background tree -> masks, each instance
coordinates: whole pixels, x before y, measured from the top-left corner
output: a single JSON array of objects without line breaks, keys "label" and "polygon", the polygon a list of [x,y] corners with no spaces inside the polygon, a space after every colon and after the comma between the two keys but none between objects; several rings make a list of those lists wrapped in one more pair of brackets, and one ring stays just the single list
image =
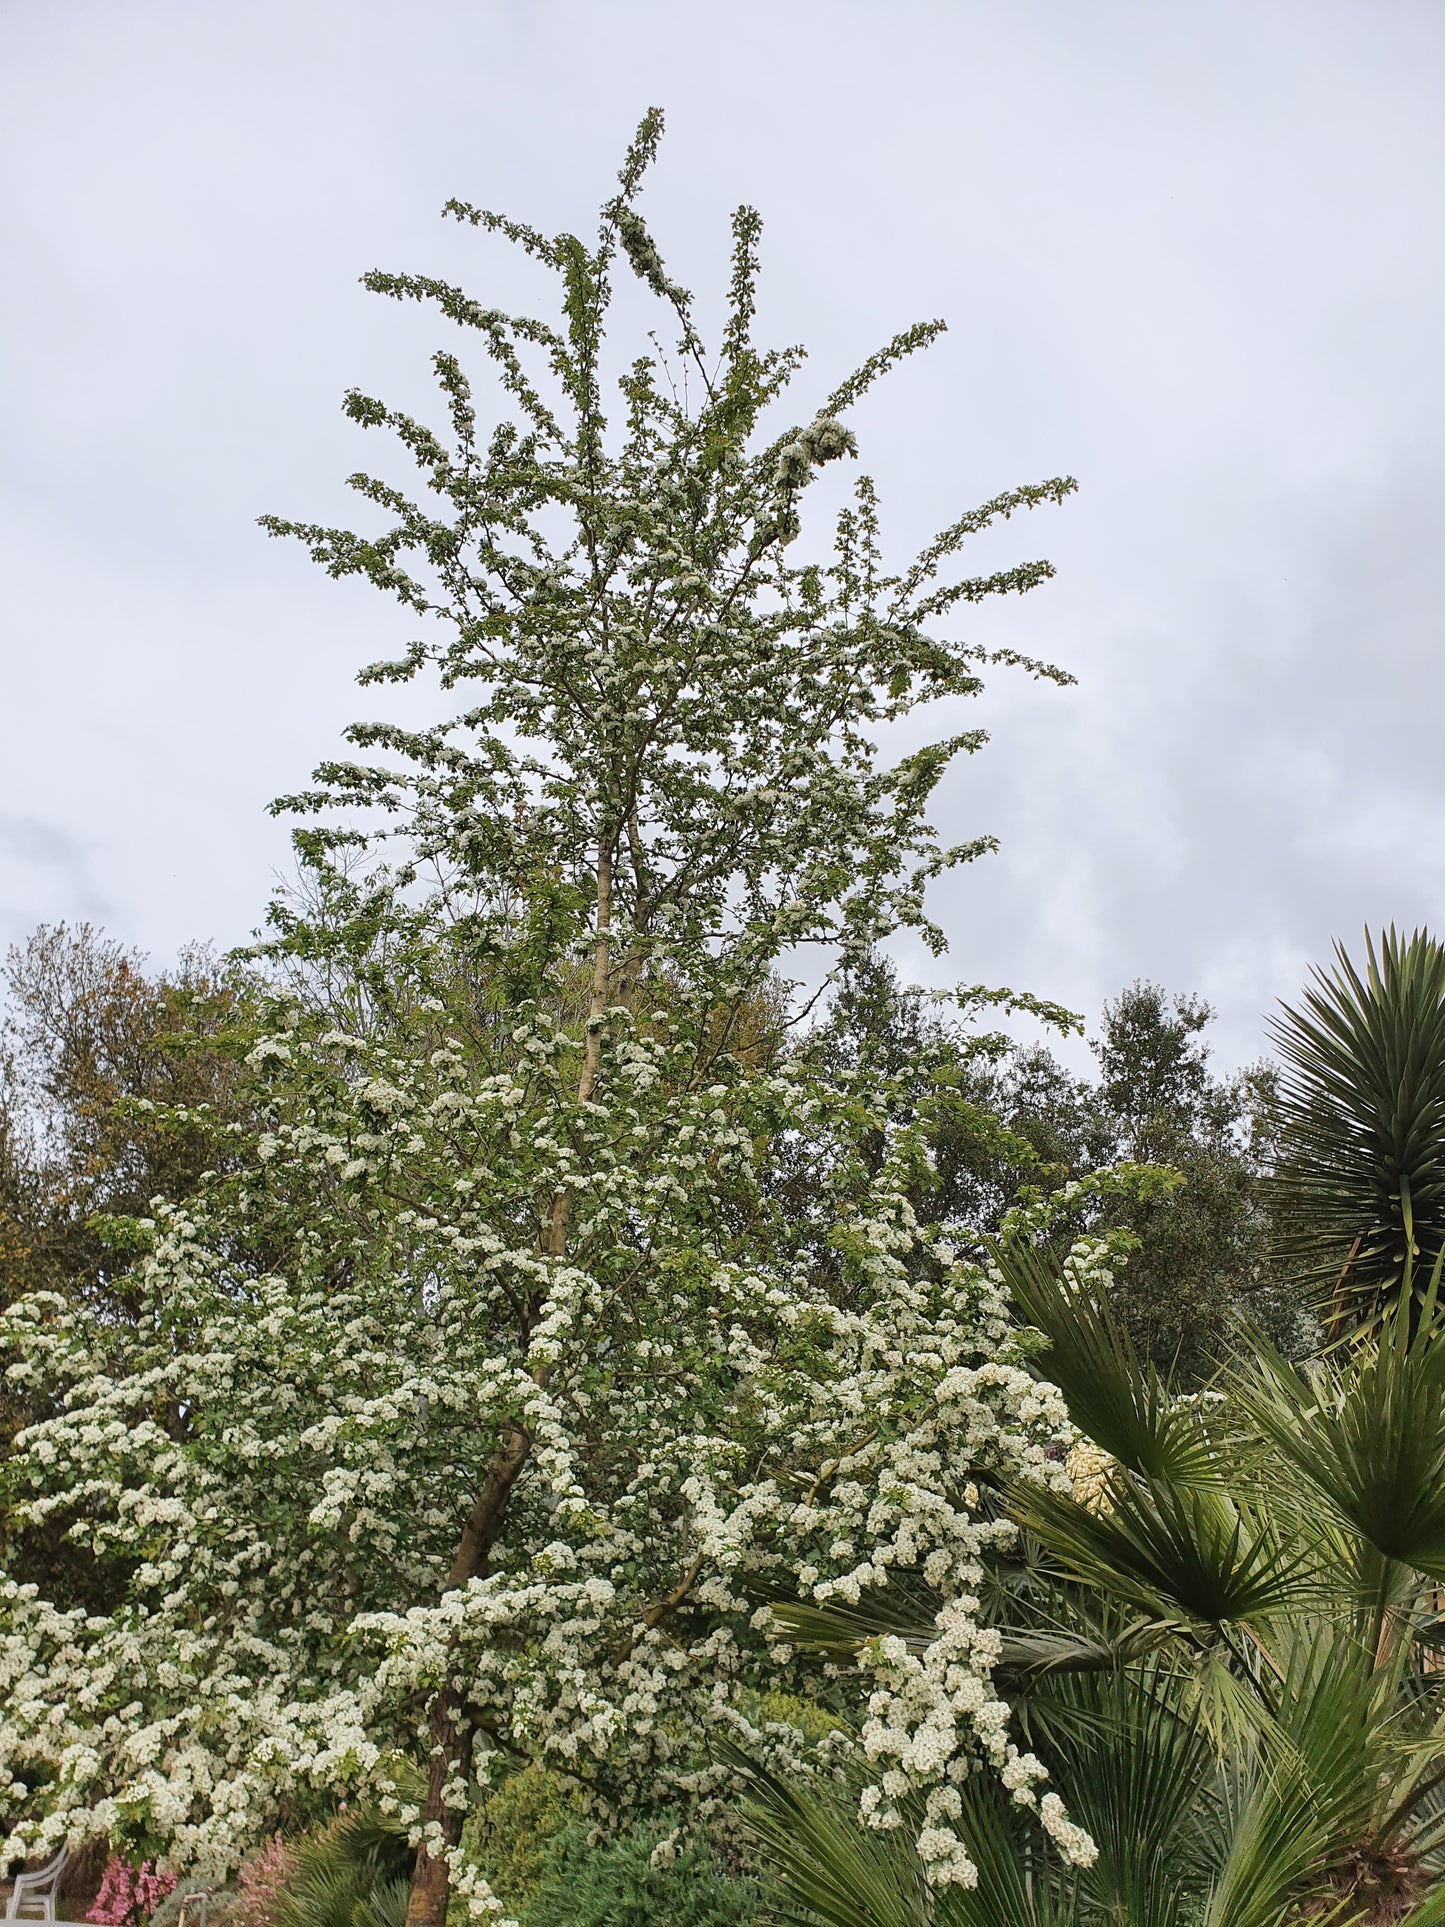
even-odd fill
[{"label": "background tree", "polygon": [[225,1127],[245,1110],[234,1040],[244,994],[240,975],[199,945],[183,952],[174,972],[151,972],[144,957],[85,925],[41,926],[24,945],[10,948],[4,969],[5,1011],[0,1036],[0,1296],[6,1304],[26,1291],[48,1287],[68,1296],[100,1293],[120,1311],[134,1304],[124,1284],[134,1256],[106,1234],[113,1219],[143,1217],[158,1194],[177,1201],[193,1192],[202,1174],[227,1158]]},{"label": "background tree", "polygon": [[[995,1231],[1007,1210],[1049,1189],[1126,1163],[1168,1167],[1184,1182],[1126,1202],[1093,1193],[1072,1229],[1133,1231],[1138,1246],[1113,1283],[1115,1309],[1136,1346],[1178,1385],[1197,1384],[1214,1370],[1239,1311],[1246,1311],[1290,1349],[1300,1341],[1294,1300],[1270,1266],[1266,1177],[1272,1160],[1273,1074],[1264,1064],[1229,1079],[1214,1075],[1203,1035],[1213,1014],[1204,1002],[1137,981],[1106,1007],[1093,1049],[1099,1072],[1094,1080],[1076,1076],[1047,1049],[962,1021],[958,1010],[987,1008],[986,992],[965,989],[941,999],[901,985],[892,962],[876,953],[852,967],[808,1047],[832,1075],[892,1090],[890,1112],[873,1135],[873,1156],[883,1158],[889,1128],[930,1114],[930,1164],[910,1198],[920,1218],[960,1236]],[[1011,1001],[1062,1031],[1078,1025],[1068,1012],[1030,1000]],[[800,1168],[792,1181],[805,1188],[810,1174]]]},{"label": "background tree", "polygon": [[[1178,1191],[1135,1206],[1129,1223],[1140,1241],[1116,1287],[1116,1310],[1137,1348],[1178,1385],[1198,1384],[1218,1365],[1242,1311],[1292,1350],[1302,1341],[1295,1304],[1271,1267],[1266,1184],[1273,1152],[1273,1070],[1263,1063],[1227,1079],[1213,1075],[1203,1034],[1214,1013],[1204,1001],[1137,981],[1108,1006],[1094,1047],[1100,1075],[1093,1104],[1105,1161],[1125,1160],[1171,1167],[1184,1179]],[[1123,1222],[1114,1206],[1099,1222]]]}]

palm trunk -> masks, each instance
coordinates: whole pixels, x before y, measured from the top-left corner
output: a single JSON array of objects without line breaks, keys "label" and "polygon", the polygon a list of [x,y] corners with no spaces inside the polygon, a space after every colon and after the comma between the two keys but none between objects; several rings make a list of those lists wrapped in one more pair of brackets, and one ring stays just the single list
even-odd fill
[{"label": "palm trunk", "polygon": [[[444,1851],[459,1845],[465,1813],[445,1802],[445,1788],[454,1778],[469,1779],[476,1728],[455,1685],[438,1692],[429,1717],[430,1759],[422,1821],[433,1842],[417,1849],[407,1907],[406,1927],[444,1927],[451,1878]],[[447,1578],[446,1590],[461,1588],[473,1577],[485,1576],[490,1550],[500,1536],[512,1491],[530,1453],[531,1436],[520,1426],[511,1426],[503,1433],[464,1528]],[[610,993],[611,853],[605,846],[599,853],[593,977],[583,1063],[579,1078],[578,1103],[585,1103],[594,1089],[600,1064],[602,1019]],[[569,1189],[554,1197],[545,1242],[549,1256],[565,1257],[572,1196]],[[540,1388],[548,1382],[549,1369],[539,1366],[531,1374]]]}]

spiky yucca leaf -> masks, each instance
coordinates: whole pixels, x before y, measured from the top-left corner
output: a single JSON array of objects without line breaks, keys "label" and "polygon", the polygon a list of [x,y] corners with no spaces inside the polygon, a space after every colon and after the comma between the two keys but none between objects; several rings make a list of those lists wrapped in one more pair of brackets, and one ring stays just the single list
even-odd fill
[{"label": "spiky yucca leaf", "polygon": [[1400,1292],[1409,1272],[1421,1282],[1445,1247],[1445,948],[1422,929],[1403,940],[1392,927],[1376,946],[1367,933],[1363,976],[1338,944],[1336,969],[1317,971],[1299,1009],[1286,1006],[1270,1028],[1284,1067],[1279,1096],[1283,1140],[1273,1189],[1281,1221],[1280,1254],[1325,1292],[1338,1327],[1371,1316]]}]

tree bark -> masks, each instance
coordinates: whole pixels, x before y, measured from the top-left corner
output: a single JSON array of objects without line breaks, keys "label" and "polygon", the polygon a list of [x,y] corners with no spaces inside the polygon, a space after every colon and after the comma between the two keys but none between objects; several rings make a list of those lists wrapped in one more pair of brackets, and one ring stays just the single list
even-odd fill
[{"label": "tree bark", "polygon": [[[438,1692],[429,1717],[430,1754],[427,1790],[422,1816],[425,1828],[440,1827],[442,1848],[454,1848],[459,1842],[466,1810],[449,1806],[444,1797],[449,1780],[470,1777],[477,1726],[466,1714],[463,1696],[453,1684]],[[515,1425],[506,1430],[492,1458],[480,1492],[464,1526],[447,1579],[446,1591],[462,1587],[473,1577],[485,1576],[490,1552],[500,1534],[513,1487],[529,1456],[531,1440],[524,1428]],[[418,1847],[408,1901],[405,1927],[444,1927],[451,1874],[442,1851],[434,1853],[425,1841]],[[543,1387],[549,1374],[544,1368],[533,1372],[534,1381]]]},{"label": "tree bark", "polygon": [[[510,1496],[530,1452],[531,1438],[520,1424],[505,1429],[463,1528],[444,1589],[456,1590],[486,1572],[489,1554],[503,1527]],[[442,1849],[458,1846],[466,1811],[448,1806],[443,1795],[450,1780],[469,1777],[477,1725],[467,1716],[462,1694],[450,1684],[438,1692],[429,1717],[430,1759],[422,1825],[440,1828]],[[601,1058],[601,1019],[607,1007],[610,979],[612,859],[609,847],[599,849],[593,975],[583,1062],[578,1085],[578,1103],[586,1103],[595,1085]],[[444,1927],[451,1875],[443,1851],[433,1852],[424,1841],[416,1853],[406,1915],[406,1927]],[[570,1188],[554,1197],[544,1240],[548,1256],[565,1257],[572,1199]],[[531,1374],[539,1388],[546,1386],[550,1371],[539,1366]]]},{"label": "tree bark", "polygon": [[[451,1686],[438,1694],[430,1715],[431,1756],[423,1818],[428,1825],[439,1823],[445,1848],[459,1844],[465,1812],[447,1805],[443,1796],[448,1782],[459,1771],[465,1776],[470,1770],[470,1754],[476,1732],[464,1716],[460,1695]],[[451,1873],[444,1855],[423,1843],[417,1852],[407,1906],[406,1927],[444,1927]]]}]

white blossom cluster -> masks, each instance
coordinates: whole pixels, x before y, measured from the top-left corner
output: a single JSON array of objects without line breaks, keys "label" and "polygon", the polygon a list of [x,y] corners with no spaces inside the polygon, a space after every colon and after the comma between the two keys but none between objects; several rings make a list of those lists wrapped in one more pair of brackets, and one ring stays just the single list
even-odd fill
[{"label": "white blossom cluster", "polygon": [[[282,1094],[253,1170],[211,1221],[162,1213],[146,1268],[146,1315],[127,1339],[83,1311],[37,1295],[6,1314],[12,1378],[51,1391],[58,1410],[17,1441],[21,1520],[62,1532],[112,1598],[104,1613],[67,1608],[8,1582],[0,1663],[0,1768],[11,1858],[101,1829],[217,1876],[273,1827],[279,1803],[300,1788],[373,1789],[422,1837],[422,1812],[398,1793],[397,1761],[424,1758],[429,1696],[460,1683],[481,1733],[473,1760],[446,1791],[454,1808],[482,1797],[500,1746],[575,1774],[580,1798],[704,1804],[726,1787],[708,1742],[719,1731],[786,1762],[807,1750],[800,1731],[753,1717],[761,1693],[798,1690],[804,1665],[762,1601],[783,1596],[851,1604],[907,1573],[941,1597],[936,1636],[922,1653],[882,1639],[860,1656],[861,1748],[878,1769],[863,1806],[873,1825],[894,1824],[900,1794],[925,1791],[928,1821],[917,1842],[933,1881],[968,1880],[968,1856],[951,1827],[961,1777],[987,1763],[1075,1859],[1092,1853],[1016,1746],[990,1679],[999,1646],[976,1604],[983,1564],[1013,1531],[979,1502],[979,1482],[1026,1478],[1067,1486],[1062,1460],[1076,1438],[1058,1395],[1025,1369],[996,1283],[915,1225],[894,1162],[863,1181],[818,1089],[785,1072],[686,1088],[670,1044],[615,1015],[604,1075],[585,1105],[567,1093],[579,1039],[545,1012],[514,1025],[490,1073],[445,1034],[405,1053],[308,1021],[290,1009],[252,1054]],[[826,1143],[839,1174],[827,1221],[720,1236],[721,1208],[756,1194],[756,1144],[790,1130]],[[449,1590],[448,1561],[501,1431],[523,1426],[531,1448],[486,1571]],[[288,1273],[251,1275],[232,1255],[237,1227],[289,1214]],[[576,1202],[566,1258],[543,1255],[540,1204],[566,1187]],[[482,1877],[441,1843],[478,1919],[496,1910]]]}]

